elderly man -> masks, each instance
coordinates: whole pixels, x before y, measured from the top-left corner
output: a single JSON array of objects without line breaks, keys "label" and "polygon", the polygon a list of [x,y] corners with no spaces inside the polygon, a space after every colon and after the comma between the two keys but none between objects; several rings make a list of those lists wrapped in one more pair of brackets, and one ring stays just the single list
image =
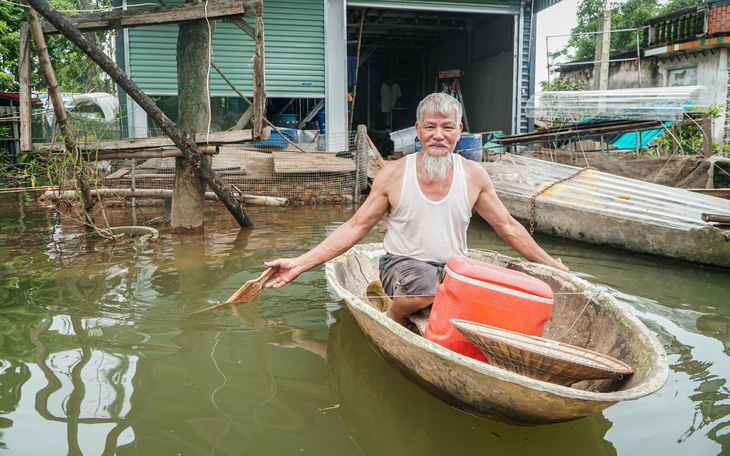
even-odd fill
[{"label": "elderly man", "polygon": [[375,179],[369,197],[352,218],[338,228],[319,245],[297,258],[278,259],[264,264],[278,268],[275,278],[266,286],[278,288],[293,280],[300,274],[345,252],[358,242],[388,213],[387,230],[383,244],[386,251],[380,262],[380,274],[386,294],[394,298],[388,313],[389,318],[405,326],[406,316],[432,304],[437,284],[437,269],[445,264],[451,256],[467,256],[466,233],[473,207],[506,242],[526,259],[568,271],[559,259],[555,260],[536,244],[524,227],[511,216],[498,198],[486,170],[479,164],[452,153],[462,132],[462,108],[459,102],[447,94],[435,93],[426,97],[418,106],[416,128],[422,147],[420,152],[402,158],[382,168]]}]

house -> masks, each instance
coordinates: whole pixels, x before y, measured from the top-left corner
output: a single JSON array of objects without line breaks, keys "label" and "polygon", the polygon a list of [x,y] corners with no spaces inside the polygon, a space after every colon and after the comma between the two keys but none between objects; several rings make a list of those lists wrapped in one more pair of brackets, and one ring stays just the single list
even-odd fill
[{"label": "house", "polygon": [[[640,64],[637,68],[636,47],[612,53],[609,69],[608,90],[639,87],[639,73],[642,87],[701,86],[705,88],[704,102],[719,109],[719,117],[714,120],[712,135],[715,141],[722,144],[730,144],[730,107],[728,85],[730,78],[728,71],[728,49],[730,45],[730,1],[719,0],[703,3],[650,19],[644,22],[643,40],[640,44]],[[592,90],[594,65],[591,58],[560,67],[560,76],[572,83],[582,80],[586,81],[586,89]]]},{"label": "house", "polygon": [[19,111],[19,96],[14,93],[0,91],[0,157],[6,154],[10,157],[16,157],[20,154],[19,135],[20,128]]},{"label": "house", "polygon": [[[265,34],[265,78],[269,117],[276,114],[292,114],[302,126],[324,107],[325,134],[329,150],[344,150],[348,131],[358,124],[365,124],[370,129],[398,129],[413,125],[417,102],[428,93],[442,90],[442,85],[453,81],[439,79],[439,71],[461,70],[460,84],[471,132],[500,130],[515,133],[531,130],[531,125],[522,108],[534,90],[535,14],[561,0],[349,0],[265,0],[263,17]],[[164,25],[120,30],[116,43],[117,62],[147,94],[159,100],[158,105],[175,121],[176,113],[177,78],[176,55],[177,25]],[[231,23],[218,21],[212,40],[212,60],[244,94],[251,95],[251,60],[254,50],[252,39]],[[221,128],[236,120],[245,107],[232,88],[213,70],[210,77],[211,110]],[[131,137],[145,137],[150,124],[144,112],[127,97],[121,97],[122,109]],[[144,4],[144,0],[115,0],[113,5],[128,7]],[[348,95],[354,98],[352,127],[349,116]]]}]

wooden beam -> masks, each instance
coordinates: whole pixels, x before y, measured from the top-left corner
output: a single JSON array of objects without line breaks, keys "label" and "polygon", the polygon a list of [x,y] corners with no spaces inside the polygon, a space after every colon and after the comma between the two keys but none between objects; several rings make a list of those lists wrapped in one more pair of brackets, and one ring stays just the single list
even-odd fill
[{"label": "wooden beam", "polygon": [[[123,140],[104,141],[83,143],[77,144],[78,148],[86,153],[100,152],[139,151],[175,146],[175,144],[169,137],[157,137],[155,138],[142,138]],[[199,145],[215,145],[236,144],[252,140],[252,130],[237,130],[233,131],[215,132],[208,135],[202,133],[198,133],[195,138],[195,143]],[[63,145],[47,143],[36,144],[33,150],[39,152],[55,152],[63,150]],[[265,129],[264,139],[269,139],[269,129]]]},{"label": "wooden beam", "polygon": [[255,39],[256,32],[254,27],[249,24],[246,21],[239,17],[235,18],[227,19],[227,21],[232,23],[237,26],[243,31],[248,34],[251,38]]},{"label": "wooden beam", "polygon": [[70,41],[99,65],[101,69],[111,77],[123,91],[129,95],[148,115],[159,128],[163,130],[166,134],[184,154],[186,158],[194,163],[196,172],[221,199],[228,210],[241,226],[247,228],[253,228],[254,224],[234,197],[226,185],[212,169],[205,159],[195,143],[188,135],[184,134],[136,84],[120,67],[76,28],[71,24],[44,0],[26,0],[35,10],[50,22]]},{"label": "wooden beam", "polygon": [[[174,24],[191,21],[205,19],[211,20],[233,18],[243,16],[261,16],[263,12],[263,0],[227,0],[218,2],[204,2],[146,8],[137,8],[125,10],[118,10],[70,16],[65,18],[69,23],[84,33],[153,25]],[[48,34],[58,34],[58,30],[49,22],[43,20],[43,33]]]},{"label": "wooden beam", "polygon": [[19,74],[18,78],[19,82],[20,134],[20,152],[28,152],[32,149],[31,116],[32,109],[31,104],[31,50],[30,52],[31,41],[30,32],[27,23],[21,23],[19,33],[20,37],[19,58]]},{"label": "wooden beam", "polygon": [[715,222],[725,224],[730,224],[730,215],[712,214],[707,213],[703,213],[702,216],[702,220],[708,222]]}]

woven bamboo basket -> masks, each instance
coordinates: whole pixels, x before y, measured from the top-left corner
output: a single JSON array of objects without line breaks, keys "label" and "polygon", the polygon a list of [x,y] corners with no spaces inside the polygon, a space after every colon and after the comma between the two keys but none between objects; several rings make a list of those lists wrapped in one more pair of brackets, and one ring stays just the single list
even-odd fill
[{"label": "woven bamboo basket", "polygon": [[630,366],[616,359],[591,350],[535,336],[522,334],[492,326],[451,318],[451,323],[462,335],[479,348],[491,364],[535,379],[567,386],[579,381],[613,378],[632,374],[633,370]]}]

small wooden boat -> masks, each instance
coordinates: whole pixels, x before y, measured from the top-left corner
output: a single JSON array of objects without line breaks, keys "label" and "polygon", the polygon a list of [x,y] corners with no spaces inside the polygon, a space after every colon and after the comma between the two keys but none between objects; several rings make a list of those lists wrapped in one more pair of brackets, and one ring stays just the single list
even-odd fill
[{"label": "small wooden boat", "polygon": [[329,284],[345,301],[371,346],[388,362],[405,376],[444,401],[466,412],[495,421],[517,424],[538,424],[568,421],[593,414],[621,401],[634,400],[653,393],[663,386],[668,376],[668,365],[664,349],[651,332],[610,294],[589,283],[570,274],[537,264],[524,262],[492,252],[470,250],[471,258],[534,275],[549,284],[555,294],[553,311],[545,328],[544,337],[598,352],[622,361],[633,368],[634,374],[621,378],[581,381],[569,387],[530,378],[462,355],[442,347],[395,323],[366,298],[366,289],[371,282],[378,279],[378,259],[384,252],[380,244],[357,245],[351,250],[327,263],[325,273]]}]

